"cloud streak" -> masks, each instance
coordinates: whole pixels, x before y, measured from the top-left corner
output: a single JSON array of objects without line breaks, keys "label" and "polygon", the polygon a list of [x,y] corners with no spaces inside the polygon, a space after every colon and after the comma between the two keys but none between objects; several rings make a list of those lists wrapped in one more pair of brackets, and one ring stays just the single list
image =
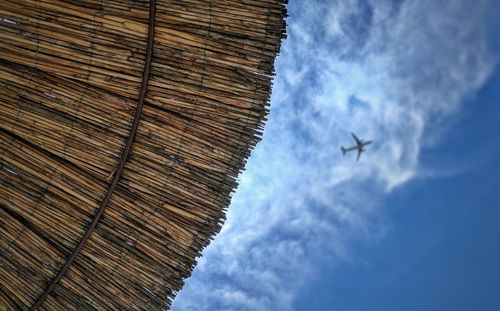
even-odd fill
[{"label": "cloud streak", "polygon": [[[290,4],[289,35],[278,61],[270,118],[266,127],[263,140],[254,151],[245,171],[240,177],[240,185],[233,198],[227,221],[221,233],[206,250],[191,278],[174,302],[173,310],[292,310],[296,295],[313,275],[320,273],[321,262],[349,260],[349,239],[377,239],[385,234],[384,224],[375,220],[382,210],[377,202],[386,193],[419,175],[419,156],[423,147],[439,143],[439,133],[446,119],[460,111],[464,99],[474,94],[485,82],[496,65],[497,59],[488,42],[488,26],[483,18],[490,2],[400,1],[296,1]],[[365,138],[373,138],[376,142],[357,164],[350,153],[343,159],[338,149],[341,144],[351,144],[350,130]]]}]

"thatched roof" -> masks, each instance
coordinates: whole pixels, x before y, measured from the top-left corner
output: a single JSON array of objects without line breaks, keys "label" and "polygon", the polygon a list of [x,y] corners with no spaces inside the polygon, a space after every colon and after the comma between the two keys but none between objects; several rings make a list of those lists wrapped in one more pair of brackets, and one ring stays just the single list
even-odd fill
[{"label": "thatched roof", "polygon": [[284,0],[10,0],[0,2],[0,202],[0,310],[123,310],[157,310],[167,307],[193,269],[196,257],[220,229],[239,172],[254,145],[258,142],[267,111],[274,62],[284,31]]}]

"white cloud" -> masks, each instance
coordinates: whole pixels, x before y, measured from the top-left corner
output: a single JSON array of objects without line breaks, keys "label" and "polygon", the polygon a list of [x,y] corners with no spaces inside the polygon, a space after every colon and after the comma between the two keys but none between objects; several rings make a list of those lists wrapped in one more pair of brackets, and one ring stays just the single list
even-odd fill
[{"label": "white cloud", "polygon": [[[330,3],[297,0],[290,3],[289,35],[278,64],[270,117],[263,140],[254,151],[231,205],[226,223],[221,233],[205,251],[204,257],[174,303],[173,310],[288,310],[293,308],[294,297],[311,276],[320,272],[316,266],[324,260],[336,261],[349,259],[349,238],[371,238],[383,236],[385,229],[382,224],[373,223],[372,216],[382,212],[376,199],[419,174],[419,156],[423,145],[431,145],[439,141],[433,133],[438,133],[445,119],[460,110],[463,100],[479,89],[489,76],[497,61],[496,55],[487,47],[484,16],[489,1],[470,2],[412,1],[395,5],[393,1],[337,1]],[[350,130],[365,138],[373,138],[375,142],[358,164],[352,153],[342,157],[338,151],[340,145],[351,144]]]}]

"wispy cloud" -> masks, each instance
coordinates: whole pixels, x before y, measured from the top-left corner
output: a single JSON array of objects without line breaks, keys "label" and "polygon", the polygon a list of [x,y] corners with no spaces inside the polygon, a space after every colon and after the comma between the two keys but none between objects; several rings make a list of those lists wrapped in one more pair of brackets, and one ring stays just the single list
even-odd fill
[{"label": "wispy cloud", "polygon": [[[294,298],[310,276],[320,272],[317,266],[324,260],[338,261],[349,259],[349,241],[352,237],[373,239],[384,235],[385,227],[372,219],[381,211],[377,198],[408,181],[419,173],[419,155],[423,146],[437,143],[444,119],[459,111],[465,98],[475,93],[488,78],[497,62],[496,55],[488,45],[485,12],[488,8],[488,1],[343,1],[295,1],[290,4],[289,35],[278,61],[270,118],[265,130],[264,139],[255,149],[232,202],[227,221],[221,233],[205,251],[204,256],[174,303],[173,310],[292,310]],[[338,151],[340,144],[352,144],[349,131],[354,131],[362,137],[375,139],[375,143],[357,164],[349,154],[344,159]]]}]

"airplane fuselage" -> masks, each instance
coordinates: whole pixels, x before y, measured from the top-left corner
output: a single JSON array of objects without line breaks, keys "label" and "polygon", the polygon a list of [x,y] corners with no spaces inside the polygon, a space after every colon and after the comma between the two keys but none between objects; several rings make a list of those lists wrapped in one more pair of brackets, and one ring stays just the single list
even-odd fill
[{"label": "airplane fuselage", "polygon": [[361,150],[366,146],[372,143],[372,141],[366,141],[351,147],[345,148],[344,147],[345,152],[347,152],[355,150]]}]

